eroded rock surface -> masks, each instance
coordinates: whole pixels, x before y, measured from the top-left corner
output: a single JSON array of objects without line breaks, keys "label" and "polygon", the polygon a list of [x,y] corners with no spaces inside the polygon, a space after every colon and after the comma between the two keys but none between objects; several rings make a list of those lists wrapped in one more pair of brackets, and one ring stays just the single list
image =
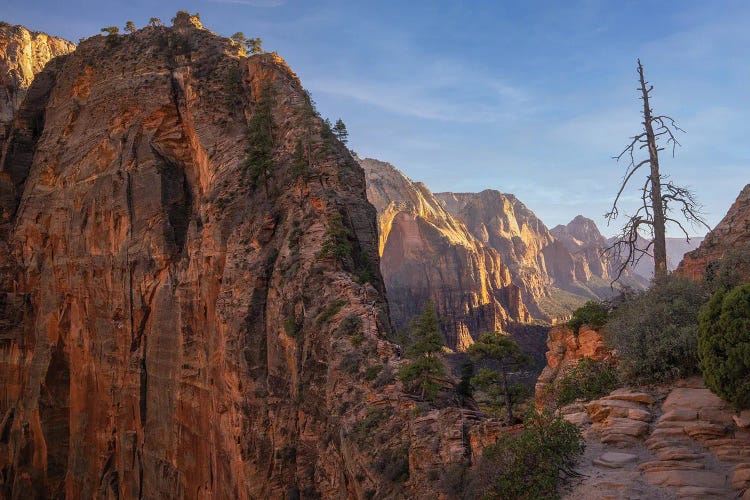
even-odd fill
[{"label": "eroded rock surface", "polygon": [[[415,403],[393,378],[394,361],[382,280],[379,273],[375,211],[366,200],[364,175],[345,147],[326,134],[296,76],[275,53],[243,58],[237,46],[201,27],[197,19],[178,14],[174,27],[150,27],[116,38],[93,37],[33,83],[19,111],[0,172],[12,181],[10,194],[1,198],[5,215],[0,260],[0,471],[0,490],[4,498],[295,498],[434,497],[434,469],[464,459],[462,419],[452,407],[418,416]],[[259,126],[271,125],[272,171],[258,171],[247,159]],[[293,155],[299,140],[312,152],[304,169]],[[374,366],[383,376],[371,381],[363,373]],[[272,100],[270,118],[262,114],[266,97]]]},{"label": "eroded rock surface", "polygon": [[747,263],[747,257],[750,253],[750,184],[747,184],[742,190],[725,216],[713,230],[708,233],[698,248],[686,254],[674,273],[697,280],[702,279],[709,265],[733,253],[741,253],[745,256],[744,263],[736,269],[744,280],[750,280],[750,267]]}]

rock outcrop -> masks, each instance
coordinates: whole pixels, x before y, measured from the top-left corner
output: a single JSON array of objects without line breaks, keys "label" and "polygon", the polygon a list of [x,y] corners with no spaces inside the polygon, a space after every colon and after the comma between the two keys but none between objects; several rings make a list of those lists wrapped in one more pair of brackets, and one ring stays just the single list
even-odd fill
[{"label": "rock outcrop", "polygon": [[676,274],[698,280],[702,279],[708,267],[714,263],[732,254],[744,255],[743,264],[736,269],[744,280],[750,280],[750,267],[749,263],[750,249],[750,184],[747,184],[742,190],[725,216],[713,230],[709,232],[698,248],[686,254],[676,270]]},{"label": "rock outcrop", "polygon": [[[0,174],[10,181],[10,193],[4,192],[0,266],[0,493],[4,498],[294,498],[437,497],[431,477],[444,465],[464,460],[462,409],[446,408],[421,414],[392,375],[395,362],[382,280],[378,268],[376,213],[366,199],[364,174],[345,148],[327,133],[296,76],[275,53],[244,57],[237,46],[201,27],[198,19],[179,13],[173,27],[151,26],[125,36],[93,37],[40,73],[30,87],[11,130]],[[307,154],[303,161],[294,153],[301,141]]]},{"label": "rock outcrop", "polygon": [[546,364],[538,378],[535,388],[535,399],[538,406],[545,406],[549,397],[548,388],[560,379],[571,369],[575,367],[582,358],[587,357],[597,362],[609,361],[612,357],[611,353],[607,350],[602,337],[599,332],[590,328],[585,325],[581,326],[577,335],[568,326],[554,326],[549,332],[547,341]]},{"label": "rock outcrop", "polygon": [[522,298],[519,285],[514,282],[507,267],[496,250],[484,245],[473,236],[462,223],[454,218],[424,184],[413,182],[389,164],[372,159],[359,160],[366,173],[368,199],[377,208],[382,272],[385,282],[394,323],[397,329],[402,329],[417,315],[428,300],[433,302],[443,323],[444,332],[449,346],[463,351],[483,332],[505,328],[511,322],[528,322],[531,317]]},{"label": "rock outcrop", "polygon": [[29,31],[24,27],[0,22],[0,156],[12,122],[35,76],[40,73],[48,62],[56,57],[70,53],[75,49],[75,45],[71,42],[42,33]]}]

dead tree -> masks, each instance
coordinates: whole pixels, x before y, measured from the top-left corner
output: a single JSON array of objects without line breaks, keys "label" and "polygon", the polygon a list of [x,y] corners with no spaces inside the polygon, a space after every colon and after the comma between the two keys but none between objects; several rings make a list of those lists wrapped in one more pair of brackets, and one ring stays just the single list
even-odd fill
[{"label": "dead tree", "polygon": [[[667,259],[665,237],[667,223],[674,223],[689,241],[690,237],[683,222],[708,227],[701,216],[700,207],[690,189],[676,185],[660,173],[658,153],[665,149],[658,144],[664,139],[667,147],[671,146],[673,157],[676,146],[680,145],[675,136],[676,131],[684,132],[671,117],[664,115],[654,115],[648,99],[654,86],[645,81],[643,66],[638,58],[639,89],[643,103],[643,131],[631,138],[630,142],[615,159],[619,162],[623,158],[629,159],[629,163],[611,209],[605,216],[609,224],[619,216],[618,204],[622,194],[629,182],[640,169],[650,167],[641,190],[640,206],[627,220],[619,236],[605,251],[612,254],[617,264],[617,275],[613,281],[617,281],[628,266],[635,266],[644,255],[652,255],[654,260],[654,277],[658,279],[667,275]],[[647,149],[648,157],[636,163],[639,150]],[[642,233],[651,237],[646,245],[639,245]],[[675,209],[682,213],[683,223],[674,216]]]}]

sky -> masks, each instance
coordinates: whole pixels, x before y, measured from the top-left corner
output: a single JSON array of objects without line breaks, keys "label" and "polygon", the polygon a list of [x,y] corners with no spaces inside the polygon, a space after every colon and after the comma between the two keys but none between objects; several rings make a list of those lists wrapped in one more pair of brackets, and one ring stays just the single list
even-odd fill
[{"label": "sky", "polygon": [[[167,22],[178,9],[200,13],[203,24],[226,37],[238,31],[262,39],[264,49],[277,51],[299,75],[324,117],[344,119],[350,134],[349,146],[361,156],[390,162],[414,180],[425,182],[433,192],[493,189],[515,194],[551,228],[582,214],[594,220],[606,236],[618,232],[617,220],[608,227],[602,215],[610,208],[626,166],[612,159],[639,130],[641,117],[637,89],[636,59],[643,61],[647,78],[654,86],[651,105],[656,114],[671,115],[686,132],[678,137],[682,144],[673,158],[668,150],[661,154],[662,173],[695,192],[710,227],[715,227],[750,177],[750,2],[689,0],[635,1],[576,0],[558,1],[423,1],[207,0],[201,1],[3,0],[0,19],[75,41],[98,33],[101,27],[133,21],[141,27],[154,15]],[[625,212],[632,211],[639,196],[637,183],[625,194]],[[707,229],[696,226],[690,234],[703,235]]]}]

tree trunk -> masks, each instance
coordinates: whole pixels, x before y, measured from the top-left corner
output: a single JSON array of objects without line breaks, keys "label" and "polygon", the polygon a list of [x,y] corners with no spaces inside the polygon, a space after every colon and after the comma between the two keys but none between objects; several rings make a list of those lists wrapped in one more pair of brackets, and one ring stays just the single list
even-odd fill
[{"label": "tree trunk", "polygon": [[667,276],[665,232],[665,217],[661,189],[658,154],[655,134],[653,129],[651,111],[649,103],[649,93],[651,89],[647,90],[642,65],[638,59],[638,69],[643,101],[643,107],[644,125],[647,137],[647,144],[649,153],[651,173],[650,174],[651,190],[650,194],[653,213],[653,229],[654,239],[653,243],[654,265],[654,277],[658,279]]},{"label": "tree trunk", "polygon": [[508,383],[507,370],[505,364],[501,362],[501,367],[503,379],[503,388],[505,400],[505,404],[507,409],[508,415],[508,425],[512,425],[515,420],[512,411],[512,402],[509,388]]}]

